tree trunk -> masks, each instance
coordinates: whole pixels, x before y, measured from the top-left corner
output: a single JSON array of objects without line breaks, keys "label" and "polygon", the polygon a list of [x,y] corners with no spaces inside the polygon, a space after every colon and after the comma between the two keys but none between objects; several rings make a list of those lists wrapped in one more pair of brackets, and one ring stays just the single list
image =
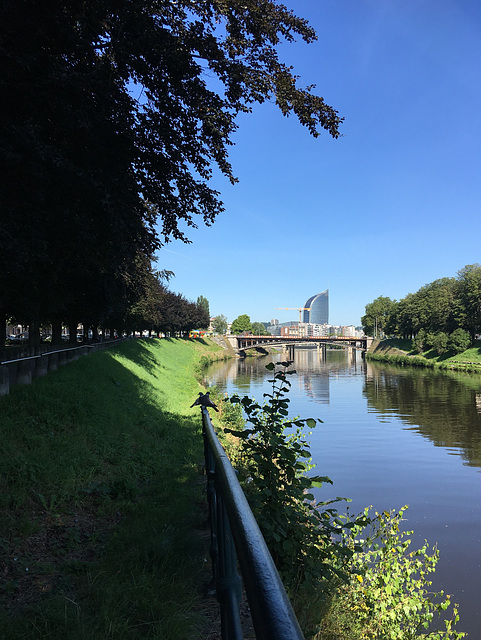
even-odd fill
[{"label": "tree trunk", "polygon": [[77,342],[77,330],[78,322],[74,320],[70,319],[69,319],[68,323],[69,333],[69,344],[76,344]]},{"label": "tree trunk", "polygon": [[51,340],[52,345],[61,345],[62,343],[62,322],[59,320],[53,320],[52,323],[52,342]]},{"label": "tree trunk", "polygon": [[40,325],[38,319],[30,320],[29,327],[29,334],[28,343],[31,355],[38,355],[40,350]]},{"label": "tree trunk", "polygon": [[7,333],[7,317],[5,312],[1,309],[0,310],[0,325],[2,333],[0,340],[0,345],[3,347],[5,344]]}]

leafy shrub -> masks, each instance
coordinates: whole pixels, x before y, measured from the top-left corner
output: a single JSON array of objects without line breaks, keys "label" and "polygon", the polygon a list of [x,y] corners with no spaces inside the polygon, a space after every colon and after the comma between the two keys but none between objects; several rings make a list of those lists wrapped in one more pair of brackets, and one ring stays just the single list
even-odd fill
[{"label": "leafy shrub", "polygon": [[460,353],[466,350],[470,347],[471,343],[471,337],[469,333],[463,329],[458,328],[449,335],[448,344],[448,348],[456,353]]},{"label": "leafy shrub", "polygon": [[220,398],[220,408],[222,415],[222,420],[223,426],[229,429],[242,429],[244,424],[241,406],[234,404],[232,404],[226,394]]},{"label": "leafy shrub", "polygon": [[[450,597],[441,592],[433,593],[428,590],[431,585],[428,576],[435,571],[440,553],[434,548],[430,554],[427,542],[420,549],[410,550],[412,531],[405,532],[401,530],[400,523],[407,506],[398,511],[375,513],[375,518],[370,518],[371,534],[362,542],[363,552],[353,554],[351,580],[349,584],[340,587],[329,611],[322,622],[318,640],[341,638],[345,640],[412,640],[421,637],[427,640],[453,640],[463,638],[467,634],[453,630],[459,618],[456,604],[449,619],[439,620],[451,604]],[[441,631],[434,629],[435,620],[446,627]],[[365,531],[357,528],[350,534],[365,535]]]},{"label": "leafy shrub", "polygon": [[420,329],[415,337],[413,341],[413,347],[415,352],[419,354],[420,353],[421,353],[425,350],[427,346],[426,339],[426,333],[424,329]]},{"label": "leafy shrub", "polygon": [[448,350],[448,335],[443,332],[438,332],[434,337],[432,345],[436,350],[439,356],[443,354]]},{"label": "leafy shrub", "polygon": [[425,336],[425,341],[424,339],[425,346],[425,350],[432,348],[435,348],[435,346],[437,334],[433,332],[427,332]]}]

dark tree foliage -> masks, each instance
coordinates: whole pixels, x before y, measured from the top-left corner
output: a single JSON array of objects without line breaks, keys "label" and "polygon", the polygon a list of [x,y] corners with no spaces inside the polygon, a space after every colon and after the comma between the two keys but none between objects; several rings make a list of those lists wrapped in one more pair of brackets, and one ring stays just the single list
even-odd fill
[{"label": "dark tree foliage", "polygon": [[214,165],[232,182],[236,181],[227,156],[237,113],[250,111],[252,104],[274,99],[285,116],[293,112],[314,137],[324,129],[337,138],[341,121],[340,116],[309,88],[300,88],[291,68],[279,60],[276,48],[280,41],[315,40],[315,33],[306,22],[274,0],[104,0],[3,0],[0,7],[0,167],[3,185],[0,191],[0,311],[34,322],[91,316],[97,323],[112,317],[130,300],[138,255],[151,259],[156,249],[171,238],[187,241],[186,229],[199,219],[209,226],[222,209],[218,193],[207,185]]},{"label": "dark tree foliage", "polygon": [[199,295],[197,299],[196,303],[198,307],[202,307],[204,310],[210,322],[210,308],[208,299],[206,298],[202,295]]},{"label": "dark tree foliage", "polygon": [[458,272],[458,287],[457,292],[459,303],[458,307],[461,323],[461,327],[468,331],[473,340],[476,333],[481,333],[481,265],[477,264],[467,265]]},{"label": "dark tree foliage", "polygon": [[160,331],[168,335],[173,335],[186,334],[193,329],[207,328],[209,323],[209,316],[202,307],[195,303],[189,301],[181,294],[168,291],[165,295],[162,306],[159,322],[155,327],[155,331]]}]

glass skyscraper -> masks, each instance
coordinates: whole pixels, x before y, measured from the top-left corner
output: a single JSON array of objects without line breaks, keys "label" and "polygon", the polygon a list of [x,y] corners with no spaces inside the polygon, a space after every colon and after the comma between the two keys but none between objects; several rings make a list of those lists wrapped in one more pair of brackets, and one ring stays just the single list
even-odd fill
[{"label": "glass skyscraper", "polygon": [[307,310],[303,310],[303,322],[313,324],[329,324],[329,291],[326,290],[313,296],[308,299],[304,306]]}]

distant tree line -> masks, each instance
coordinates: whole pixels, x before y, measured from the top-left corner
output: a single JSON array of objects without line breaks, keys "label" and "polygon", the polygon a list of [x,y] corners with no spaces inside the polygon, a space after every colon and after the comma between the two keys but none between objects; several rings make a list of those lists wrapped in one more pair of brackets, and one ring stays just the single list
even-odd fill
[{"label": "distant tree line", "polygon": [[415,293],[410,293],[398,301],[382,296],[365,306],[365,314],[361,319],[363,329],[367,335],[395,335],[405,338],[413,338],[418,352],[434,346],[440,353],[449,349],[457,351],[464,350],[474,341],[476,335],[481,333],[481,264],[465,265],[458,273],[456,277],[447,277],[439,279],[422,287]]},{"label": "distant tree line", "polygon": [[228,324],[226,316],[222,314],[220,314],[214,318],[212,323],[213,329],[216,333],[221,334],[221,335],[226,333],[227,332]]},{"label": "distant tree line", "polygon": [[185,334],[194,329],[207,329],[210,321],[209,312],[209,305],[206,298],[200,295],[195,303],[186,299],[182,294],[173,292],[168,289],[164,281],[167,272],[150,272],[143,284],[143,292],[137,303],[130,307],[123,321],[119,318],[120,326],[128,332],[139,331],[172,336]]},{"label": "distant tree line", "polygon": [[250,317],[246,314],[242,314],[236,318],[233,322],[231,326],[231,334],[237,335],[245,332],[247,333],[251,333],[255,335],[270,335],[267,331],[263,323],[259,322],[251,322]]}]

